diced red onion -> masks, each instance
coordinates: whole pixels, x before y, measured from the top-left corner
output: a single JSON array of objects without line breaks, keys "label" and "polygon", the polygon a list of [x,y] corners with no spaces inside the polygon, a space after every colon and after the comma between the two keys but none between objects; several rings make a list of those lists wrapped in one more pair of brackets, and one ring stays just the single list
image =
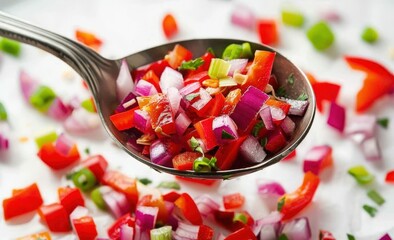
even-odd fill
[{"label": "diced red onion", "polygon": [[0,152],[3,151],[7,150],[9,147],[9,141],[7,137],[5,136],[0,132]]},{"label": "diced red onion", "polygon": [[197,198],[196,198],[195,202],[202,216],[206,217],[213,213],[215,210],[219,210],[220,206],[217,202],[212,199],[209,195],[205,194],[203,195],[202,195]]},{"label": "diced red onion", "polygon": [[165,205],[168,215],[167,224],[171,226],[173,230],[176,230],[178,226],[178,219],[172,214],[175,207],[174,203],[173,202],[165,201]]},{"label": "diced red onion", "polygon": [[259,179],[257,182],[258,194],[262,196],[273,196],[278,197],[283,195],[284,193],[285,195],[285,191],[283,187],[280,183],[274,181]]},{"label": "diced red onion", "polygon": [[201,87],[201,86],[200,82],[195,82],[190,84],[189,84],[180,89],[179,92],[180,93],[182,97],[184,97],[192,93],[194,93],[198,92]]},{"label": "diced red onion", "polygon": [[234,10],[231,15],[231,22],[235,25],[240,26],[240,27],[252,30],[255,28],[256,21],[256,17],[252,10],[249,8],[243,5],[239,6],[237,6]]},{"label": "diced red onion", "polygon": [[320,15],[322,19],[327,21],[330,22],[337,22],[341,21],[341,17],[338,13],[333,10],[328,10],[324,12]]},{"label": "diced red onion", "polygon": [[126,224],[123,224],[120,228],[120,240],[133,240],[134,234],[134,229]]},{"label": "diced red onion", "polygon": [[240,100],[236,106],[233,112],[230,116],[238,126],[239,131],[244,132],[248,128],[252,121],[256,116],[259,112],[264,103],[268,100],[269,96],[255,87],[251,86],[243,93]]},{"label": "diced red onion", "polygon": [[284,111],[280,108],[271,106],[268,108],[270,108],[272,119],[276,121],[283,121],[281,120],[285,119],[286,115]]},{"label": "diced red onion", "polygon": [[119,113],[119,112],[123,112],[127,110],[131,109],[137,106],[136,95],[134,93],[130,92],[121,102],[117,107],[115,110],[115,111]]},{"label": "diced red onion", "polygon": [[279,228],[280,224],[278,223],[274,223],[272,224],[267,224],[263,226],[262,227],[259,234],[260,234],[260,240],[276,240],[277,238],[277,229]]},{"label": "diced red onion", "polygon": [[134,111],[134,121],[135,127],[139,130],[144,133],[147,133],[151,128],[151,122],[149,114],[145,111],[138,109]]},{"label": "diced red onion", "polygon": [[[222,116],[215,117],[212,123],[212,129],[214,133],[216,138],[216,142],[220,145],[225,143],[234,139],[238,139],[237,128],[237,127],[234,122],[229,116],[230,115],[220,115]],[[223,138],[223,131],[232,136],[232,139],[229,139]]]},{"label": "diced red onion", "polygon": [[175,239],[178,240],[190,239],[191,240],[197,240],[198,238],[198,234],[200,227],[200,226],[193,225],[184,223],[183,222],[179,222],[178,228],[176,229],[175,234]]},{"label": "diced red onion", "polygon": [[274,124],[272,119],[271,110],[269,106],[263,106],[263,107],[260,112],[260,117],[262,118],[264,125],[265,126],[267,130],[274,130],[275,128]]},{"label": "diced red onion", "polygon": [[150,151],[150,158],[153,163],[165,166],[171,166],[172,162],[172,160],[171,162],[173,156],[168,152],[164,143],[159,139],[156,140],[156,141],[151,144]]},{"label": "diced red onion", "polygon": [[176,116],[178,112],[180,105],[180,104],[182,97],[179,91],[179,90],[174,87],[170,87],[169,89],[168,87],[167,95],[171,108],[174,117],[175,116]]},{"label": "diced red onion", "polygon": [[305,173],[306,172],[310,171],[315,174],[318,175],[321,169],[332,164],[332,149],[330,146],[326,145],[322,145],[320,146],[316,146],[312,148],[312,149],[308,151],[304,159],[303,169]]},{"label": "diced red onion", "polygon": [[263,148],[260,144],[258,140],[254,137],[250,135],[245,139],[240,147],[240,154],[243,156],[244,160],[250,163],[262,163],[267,155]]},{"label": "diced red onion", "polygon": [[140,80],[139,80],[135,87],[135,91],[136,95],[141,96],[150,96],[158,93],[154,85],[147,81],[143,79],[142,79]]},{"label": "diced red onion", "polygon": [[97,114],[89,112],[83,108],[77,108],[79,109],[75,109],[69,117],[63,123],[66,130],[71,133],[78,134],[89,132],[98,128],[101,124],[99,117]]},{"label": "diced red onion", "polygon": [[368,138],[361,142],[360,145],[363,153],[367,160],[374,161],[378,161],[382,160],[381,150],[377,139],[376,136],[375,136]]},{"label": "diced red onion", "polygon": [[175,121],[177,133],[178,135],[182,136],[187,129],[188,127],[192,122],[189,117],[188,117],[186,113],[181,113],[176,117]]},{"label": "diced red onion", "polygon": [[284,132],[288,137],[292,136],[292,135],[294,131],[296,126],[295,124],[290,117],[286,116],[283,120],[280,126],[281,126],[281,127]]},{"label": "diced red onion", "polygon": [[163,93],[167,93],[168,88],[173,87],[177,88],[178,90],[182,88],[183,88],[184,84],[183,77],[181,73],[169,67],[166,67],[163,72],[160,78],[160,87]]},{"label": "diced red onion", "polygon": [[381,240],[392,240],[392,239],[388,233],[387,233],[380,238],[378,239]]},{"label": "diced red onion", "polygon": [[248,62],[248,59],[234,59],[229,61],[230,65],[231,63],[230,69],[228,73],[228,76],[234,76],[232,75],[236,72],[242,72],[245,68]]},{"label": "diced red onion", "polygon": [[346,117],[346,113],[345,108],[341,106],[334,102],[331,102],[330,110],[327,122],[327,124],[338,130],[338,131],[342,133],[344,130]]},{"label": "diced red onion", "polygon": [[118,218],[130,211],[130,206],[127,199],[125,195],[116,191],[110,187],[108,186],[101,186],[100,188],[100,192],[105,202],[107,207],[108,207],[115,218]]},{"label": "diced red onion", "polygon": [[[263,235],[266,234],[266,236],[270,236],[269,233],[271,233],[270,229],[274,229],[274,232],[277,236],[280,227],[282,216],[282,214],[276,211],[273,212],[261,219],[256,220],[253,227],[253,232],[254,232],[256,236],[264,230]],[[263,238],[259,237],[261,238],[259,239],[265,239]],[[267,233],[264,232],[267,231]]]},{"label": "diced red onion", "polygon": [[158,207],[138,206],[135,212],[136,225],[137,224],[141,229],[141,231],[147,231],[154,228],[155,226],[158,213],[159,210]]},{"label": "diced red onion", "polygon": [[319,233],[319,240],[336,240],[336,239],[332,234],[332,233],[325,230],[320,230]]},{"label": "diced red onion", "polygon": [[60,121],[64,120],[68,117],[69,117],[73,110],[71,106],[69,106],[65,105],[61,99],[57,97],[56,97],[54,101],[52,103],[47,112],[48,116]]},{"label": "diced red onion", "polygon": [[39,86],[39,83],[24,71],[22,70],[20,73],[19,78],[21,90],[25,100],[28,102],[29,102],[30,96],[36,91]]},{"label": "diced red onion", "polygon": [[143,240],[150,240],[150,232],[148,231],[142,231],[140,226],[138,225],[136,225],[135,228],[135,239],[138,240],[136,239]]},{"label": "diced red onion", "polygon": [[291,105],[288,113],[289,115],[304,116],[304,115],[309,104],[310,103],[306,100],[297,100],[285,98],[280,98],[286,102]]},{"label": "diced red onion", "polygon": [[221,233],[220,233],[217,238],[216,240],[225,240],[226,236]]},{"label": "diced red onion", "polygon": [[377,124],[376,125],[377,120],[376,116],[372,115],[360,115],[352,118],[347,125],[344,133],[357,143],[360,143],[366,139],[374,136],[376,132]]},{"label": "diced red onion", "polygon": [[191,104],[192,107],[198,111],[204,108],[212,99],[211,95],[203,88],[200,88],[199,93],[199,99]]},{"label": "diced red onion", "polygon": [[67,156],[69,152],[74,145],[75,143],[70,139],[63,133],[57,138],[55,145],[55,148],[57,152],[61,153],[62,155]]},{"label": "diced red onion", "polygon": [[119,74],[116,81],[117,91],[117,96],[119,101],[123,100],[129,93],[134,91],[134,84],[128,65],[126,59],[122,60],[122,61],[120,69]]},{"label": "diced red onion", "polygon": [[311,231],[309,223],[308,218],[304,217],[300,218],[298,218],[286,223],[282,226],[281,233],[278,235],[284,234],[289,238],[287,239],[298,240],[310,240],[311,238]]}]

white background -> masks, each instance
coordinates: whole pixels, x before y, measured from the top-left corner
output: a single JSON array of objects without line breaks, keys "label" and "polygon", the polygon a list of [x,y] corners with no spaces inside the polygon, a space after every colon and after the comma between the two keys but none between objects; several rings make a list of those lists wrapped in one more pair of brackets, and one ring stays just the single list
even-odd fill
[{"label": "white background", "polygon": [[[273,179],[281,183],[288,192],[293,191],[302,181],[302,158],[306,151],[316,144],[329,144],[333,147],[334,167],[321,174],[321,183],[313,201],[299,216],[308,216],[312,227],[313,239],[317,239],[319,228],[331,231],[337,239],[346,239],[346,233],[352,233],[358,239],[377,239],[388,231],[394,238],[394,186],[384,183],[385,172],[394,169],[394,97],[386,96],[368,111],[380,117],[389,117],[392,122],[387,130],[379,129],[379,138],[383,153],[383,161],[379,163],[367,162],[357,147],[350,141],[326,125],[326,114],[317,113],[311,132],[298,149],[298,156],[294,161],[283,162],[257,173],[207,188],[190,184],[182,184],[182,190],[190,192],[194,196],[207,192],[219,200],[222,194],[238,191],[247,197],[246,208],[257,218],[267,215],[274,206],[267,201],[257,196],[255,181],[259,178]],[[74,0],[38,0],[34,1],[0,0],[0,9],[32,23],[65,36],[73,38],[76,27],[93,32],[105,42],[101,52],[105,57],[118,58],[166,42],[161,30],[161,20],[166,12],[172,12],[178,21],[180,33],[175,39],[222,37],[259,41],[256,33],[232,26],[230,22],[230,14],[241,2],[228,0],[196,1],[176,0],[170,1],[148,0],[144,1]],[[363,74],[350,69],[341,57],[345,54],[367,57],[377,60],[393,71],[394,67],[393,53],[394,43],[394,4],[392,0],[363,1],[359,0],[325,1],[255,1],[242,3],[252,7],[259,18],[279,18],[281,6],[292,5],[299,8],[307,18],[304,28],[296,29],[280,25],[280,44],[276,47],[303,69],[314,74],[318,80],[340,83],[342,87],[338,101],[348,109],[348,121],[353,114],[355,94],[362,85]],[[36,156],[37,150],[32,139],[41,130],[51,128],[62,131],[61,124],[31,109],[23,100],[18,85],[18,74],[22,68],[44,84],[50,85],[62,98],[69,99],[76,95],[86,95],[80,85],[79,77],[75,75],[72,80],[65,80],[64,73],[70,71],[68,66],[48,54],[24,44],[21,58],[15,58],[2,54],[0,65],[0,100],[7,108],[12,129],[11,149],[9,153],[0,155],[0,199],[10,196],[12,189],[26,186],[33,182],[37,182],[47,204],[57,201],[57,187],[67,184],[63,177],[66,171],[55,173],[47,168]],[[81,152],[88,146],[93,154],[99,153],[107,157],[112,168],[118,168],[131,176],[152,178],[157,185],[162,179],[172,180],[172,176],[158,173],[135,161],[112,144],[106,133],[92,136],[72,136],[78,142]],[[305,30],[327,11],[337,12],[343,18],[340,22],[331,24],[336,37],[335,45],[325,53],[316,52],[305,37]],[[39,220],[37,215],[32,214],[6,223],[0,218],[0,239],[10,239],[44,230],[45,226]],[[361,187],[347,174],[347,168],[357,164],[363,164],[377,176],[373,186]],[[362,209],[363,204],[374,204],[365,196],[368,188],[375,188],[386,198],[386,203],[379,208],[375,219],[368,216]],[[376,45],[370,45],[360,41],[360,33],[365,25],[373,25],[382,37]],[[101,237],[112,220],[104,213],[98,211],[89,203],[89,207],[95,215]],[[18,137],[29,136],[29,142],[19,143]],[[56,235],[60,238],[72,239],[72,236]]]}]

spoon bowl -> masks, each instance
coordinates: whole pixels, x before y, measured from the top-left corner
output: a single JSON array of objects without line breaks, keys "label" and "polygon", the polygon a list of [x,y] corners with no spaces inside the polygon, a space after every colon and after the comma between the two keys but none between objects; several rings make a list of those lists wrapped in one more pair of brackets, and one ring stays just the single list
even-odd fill
[{"label": "spoon bowl", "polygon": [[[226,46],[233,43],[241,44],[250,41],[231,39],[195,39],[169,43],[138,52],[117,60],[106,59],[90,49],[72,40],[40,28],[0,12],[0,36],[12,39],[38,47],[54,55],[72,67],[87,83],[92,93],[101,120],[108,133],[116,144],[137,160],[160,172],[164,172],[175,175],[193,178],[214,179],[228,179],[258,171],[278,162],[294,150],[306,136],[312,124],[315,113],[315,98],[311,85],[303,72],[289,60],[272,48],[261,44],[250,42],[252,51],[261,50],[277,52],[272,70],[281,86],[285,88],[289,98],[296,99],[300,94],[304,93],[308,95],[309,105],[304,116],[292,118],[296,124],[295,131],[285,147],[275,154],[269,154],[264,161],[256,165],[235,169],[212,172],[205,172],[183,171],[155,164],[148,157],[144,156],[127,144],[128,134],[118,131],[109,119],[118,104],[116,81],[122,60],[126,59],[130,69],[140,67],[161,59],[177,44],[180,44],[188,49],[196,56],[203,55],[208,48],[214,49],[216,53],[222,53]],[[294,84],[286,84],[286,80],[291,73],[295,78]]]}]

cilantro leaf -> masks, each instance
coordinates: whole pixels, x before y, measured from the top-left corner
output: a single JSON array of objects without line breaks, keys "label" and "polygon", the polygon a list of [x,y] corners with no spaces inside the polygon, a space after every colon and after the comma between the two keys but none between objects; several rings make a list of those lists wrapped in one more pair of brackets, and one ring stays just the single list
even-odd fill
[{"label": "cilantro leaf", "polygon": [[204,64],[204,60],[201,58],[196,58],[196,59],[185,62],[182,62],[181,67],[180,65],[179,70],[195,70],[200,66]]}]

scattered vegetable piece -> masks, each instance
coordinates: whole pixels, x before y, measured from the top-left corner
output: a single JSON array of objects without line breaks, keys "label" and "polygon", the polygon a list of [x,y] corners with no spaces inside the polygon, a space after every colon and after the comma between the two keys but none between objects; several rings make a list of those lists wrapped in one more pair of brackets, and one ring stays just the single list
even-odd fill
[{"label": "scattered vegetable piece", "polygon": [[243,206],[245,202],[245,197],[239,193],[235,193],[233,194],[224,195],[223,198],[223,202],[225,209],[234,209],[239,208]]},{"label": "scattered vegetable piece", "polygon": [[162,183],[161,181],[157,187],[159,188],[163,188],[170,189],[180,190],[181,188],[179,183],[175,181],[162,181]]},{"label": "scattered vegetable piece", "polygon": [[11,55],[12,55],[16,57],[20,56],[21,50],[21,45],[19,42],[6,38],[1,38],[0,41],[0,50]]},{"label": "scattered vegetable piece", "polygon": [[321,21],[311,26],[307,31],[307,36],[310,41],[316,50],[321,51],[328,49],[334,42],[335,37],[330,27],[326,22],[322,21]]},{"label": "scattered vegetable piece", "polygon": [[95,34],[83,30],[77,29],[75,32],[75,36],[78,41],[86,45],[87,46],[92,48],[98,51],[102,44],[102,40],[98,38]]},{"label": "scattered vegetable piece", "polygon": [[282,225],[280,234],[283,236],[284,234],[286,237],[286,239],[304,239],[306,240],[311,239],[312,235],[308,218],[304,217],[300,218],[298,218],[286,223]]},{"label": "scattered vegetable piece", "polygon": [[57,203],[53,203],[53,204],[41,206],[38,210],[38,213],[43,221],[44,221],[51,232],[67,232],[71,230],[71,227],[68,214],[65,209],[61,204]]},{"label": "scattered vegetable piece", "polygon": [[364,206],[363,204],[363,209],[372,217],[374,217],[376,214],[377,213],[377,209],[376,208],[365,204]]},{"label": "scattered vegetable piece", "polygon": [[303,26],[305,20],[303,14],[300,12],[292,10],[287,10],[283,9],[281,12],[281,14],[282,22],[286,25],[299,28]]},{"label": "scattered vegetable piece", "polygon": [[335,102],[331,102],[330,110],[328,119],[327,120],[327,124],[338,130],[341,134],[344,131],[346,119],[346,111],[344,107],[340,105]]},{"label": "scattered vegetable piece", "polygon": [[376,29],[372,27],[365,27],[363,31],[362,30],[361,38],[366,42],[371,44],[375,42],[379,39],[379,35]]},{"label": "scattered vegetable piece", "polygon": [[3,104],[0,102],[0,121],[6,121],[8,118],[8,116],[5,108]]},{"label": "scattered vegetable piece", "polygon": [[320,230],[319,233],[319,240],[336,240],[334,236],[333,236],[331,232],[324,230]]},{"label": "scattered vegetable piece", "polygon": [[172,14],[169,13],[165,15],[162,21],[162,28],[165,35],[167,39],[170,39],[177,35],[179,30],[178,29],[177,21],[176,20]]},{"label": "scattered vegetable piece", "polygon": [[386,182],[389,183],[394,183],[394,170],[387,172],[385,179]]},{"label": "scattered vegetable piece", "polygon": [[191,223],[191,224],[196,225],[201,225],[202,223],[202,218],[200,213],[196,204],[189,194],[183,192],[180,196],[174,203],[177,208],[180,212],[180,217],[183,218]]},{"label": "scattered vegetable piece", "polygon": [[270,19],[263,19],[265,20],[260,20],[257,22],[258,28],[258,32],[260,39],[260,41],[264,44],[270,45],[274,45],[278,44],[279,40],[279,36],[277,23],[276,20]]},{"label": "scattered vegetable piece", "polygon": [[348,233],[347,236],[348,240],[356,240],[356,239],[353,235]]},{"label": "scattered vegetable piece", "polygon": [[40,232],[40,233],[33,234],[26,236],[18,238],[16,239],[19,240],[50,240],[52,239],[50,233],[45,231],[44,232]]},{"label": "scattered vegetable piece", "polygon": [[256,22],[256,17],[252,9],[244,5],[238,5],[233,11],[231,15],[231,22],[235,25],[251,30],[253,30],[255,26]]},{"label": "scattered vegetable piece", "polygon": [[57,131],[51,131],[47,133],[39,136],[35,138],[35,141],[38,148],[41,148],[44,144],[51,143],[55,142],[57,140],[58,136],[56,132]]},{"label": "scattered vegetable piece", "polygon": [[370,173],[368,171],[364,166],[360,165],[352,167],[348,171],[348,173],[355,178],[355,179],[359,184],[363,185],[371,183],[374,179],[375,177]]},{"label": "scattered vegetable piece", "polygon": [[377,119],[377,124],[378,124],[382,127],[386,129],[388,128],[389,123],[389,119],[387,118],[379,118],[381,119]]},{"label": "scattered vegetable piece", "polygon": [[59,188],[58,189],[58,196],[60,204],[63,205],[63,206],[68,214],[71,214],[77,206],[84,206],[85,202],[83,197],[79,189],[77,188],[65,187],[61,187]]},{"label": "scattered vegetable piece", "polygon": [[306,172],[310,171],[315,174],[317,175],[324,169],[333,165],[332,152],[332,147],[327,145],[322,145],[320,146],[315,146],[310,150],[307,153],[304,159],[304,163],[303,168],[304,172]]},{"label": "scattered vegetable piece", "polygon": [[97,182],[96,178],[92,171],[91,171],[87,168],[83,168],[77,171],[78,172],[73,173],[71,177],[73,182],[75,186],[85,192],[89,191],[93,189]]},{"label": "scattered vegetable piece", "polygon": [[380,238],[378,239],[381,240],[392,240],[392,239],[388,233],[387,233]]},{"label": "scattered vegetable piece", "polygon": [[374,191],[373,189],[368,191],[367,196],[377,204],[380,206],[384,204],[385,203],[385,199],[375,190]]}]

